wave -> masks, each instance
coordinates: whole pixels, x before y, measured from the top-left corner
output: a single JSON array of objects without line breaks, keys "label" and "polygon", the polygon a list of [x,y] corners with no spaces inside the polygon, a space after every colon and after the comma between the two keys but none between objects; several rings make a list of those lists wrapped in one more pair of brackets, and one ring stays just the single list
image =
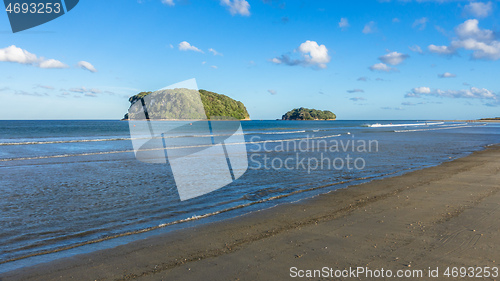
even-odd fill
[{"label": "wave", "polygon": [[450,127],[455,126],[459,126],[470,125],[467,123],[459,123],[455,124],[444,124],[439,126],[445,126]]},{"label": "wave", "polygon": [[[8,158],[0,159],[0,162],[14,161],[33,160],[45,159],[60,158],[71,157],[86,156],[103,155],[110,154],[127,153],[131,153],[135,150],[121,150],[119,151],[91,152],[87,153],[71,154],[49,155],[45,156],[25,157],[12,158]],[[311,140],[328,138],[342,136],[339,134],[337,135],[332,135],[317,137],[308,137],[289,139],[274,140],[270,140],[247,142],[225,143],[225,145],[236,145],[247,144],[268,143],[283,142],[303,140],[306,139]],[[185,149],[190,148],[209,147],[213,144],[205,144],[207,145],[183,146],[179,146],[163,148],[142,149],[137,151],[143,152],[148,151],[155,151],[169,149]]]},{"label": "wave", "polygon": [[6,158],[0,159],[0,162],[14,161],[29,160],[47,159],[54,158],[74,157],[79,156],[90,156],[95,155],[114,154],[121,153],[134,152],[134,150],[124,150],[120,151],[116,151],[96,152],[89,153],[71,154],[52,155],[46,156],[27,157],[11,158]]},{"label": "wave", "polygon": [[[126,141],[142,139],[148,139],[152,136],[145,136],[143,137],[137,137],[133,138],[127,137],[107,138],[85,139],[61,140],[34,141],[8,142],[0,142],[0,146],[28,145],[49,144],[79,143],[94,142],[120,141]],[[176,138],[199,137],[225,136],[238,135],[247,135],[264,134],[268,135],[273,134],[286,134],[303,133],[307,131],[303,130],[298,130],[296,131],[272,132],[244,133],[232,134],[213,134],[191,135],[174,135],[164,137],[166,138]],[[158,136],[157,139],[162,137]]]},{"label": "wave", "polygon": [[14,142],[2,142],[1,141],[0,146],[19,145],[25,145],[46,144],[53,144],[70,143],[91,142],[95,142],[114,141],[127,140],[131,140],[131,138],[125,138],[121,137],[123,138],[117,138],[97,139],[86,139],[68,140],[64,140],[44,141],[34,141]]},{"label": "wave", "polygon": [[476,125],[465,125],[459,126],[441,127],[424,129],[420,129],[402,130],[394,130],[394,132],[399,132],[397,133],[404,132],[415,132],[422,131],[441,130],[450,129],[465,128],[472,127],[483,126],[487,124],[480,124]]},{"label": "wave", "polygon": [[291,131],[279,132],[274,132],[258,133],[246,133],[249,134],[286,134],[299,133],[303,133],[307,131],[304,130],[299,130],[295,131]]},{"label": "wave", "polygon": [[372,124],[368,124],[365,126],[370,127],[401,127],[420,126],[427,126],[442,125],[445,123],[443,122],[437,122],[431,123],[425,122],[423,123],[419,123],[401,124],[382,124],[378,123]]}]

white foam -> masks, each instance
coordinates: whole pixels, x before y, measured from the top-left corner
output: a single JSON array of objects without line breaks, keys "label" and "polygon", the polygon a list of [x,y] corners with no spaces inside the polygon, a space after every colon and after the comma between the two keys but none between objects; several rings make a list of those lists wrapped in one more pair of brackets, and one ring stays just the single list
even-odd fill
[{"label": "white foam", "polygon": [[487,124],[481,124],[479,125],[468,125],[458,126],[442,127],[423,129],[402,130],[396,130],[393,132],[399,132],[397,133],[404,132],[415,132],[422,131],[441,130],[450,129],[465,128],[472,127],[483,126]]},{"label": "white foam", "polygon": [[[131,153],[135,150],[121,150],[119,151],[93,152],[89,153],[71,154],[52,155],[46,156],[28,157],[12,158],[8,158],[0,159],[0,162],[15,161],[30,160],[47,159],[58,158],[73,157],[84,156],[103,155],[110,154],[127,153]],[[339,135],[332,135],[317,137],[308,137],[289,139],[273,140],[259,141],[249,142],[229,143],[224,144],[226,145],[251,144],[264,143],[268,143],[283,142],[303,140],[306,139],[311,140],[328,138],[341,136]],[[184,146],[171,147],[167,147],[167,149],[184,149],[189,148],[208,147],[213,145],[211,143],[206,145]],[[163,150],[166,148],[154,148],[152,149],[142,149],[138,151],[152,151]]]},{"label": "white foam", "polygon": [[425,122],[423,123],[418,123],[400,124],[381,124],[379,123],[367,125],[370,127],[401,127],[420,126],[429,126],[440,125],[444,124],[444,122],[440,122],[430,123]]}]

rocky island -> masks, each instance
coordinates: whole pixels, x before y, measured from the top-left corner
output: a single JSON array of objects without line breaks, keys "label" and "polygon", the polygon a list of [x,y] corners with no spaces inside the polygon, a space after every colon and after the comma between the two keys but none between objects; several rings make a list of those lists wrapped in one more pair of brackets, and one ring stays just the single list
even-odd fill
[{"label": "rocky island", "polygon": [[332,112],[327,110],[321,110],[311,109],[300,107],[302,108],[297,108],[290,111],[289,111],[282,116],[282,120],[334,120],[336,119],[336,115]]},{"label": "rocky island", "polygon": [[195,90],[181,89],[173,89],[154,92],[141,92],[129,98],[131,105],[129,111],[122,120],[129,120],[129,114],[133,114],[139,107],[134,105],[139,101],[147,96],[151,98],[146,101],[146,105],[149,109],[149,119],[168,119],[172,120],[193,119],[201,119],[219,117],[229,117],[241,120],[250,120],[249,115],[243,103],[235,100],[227,96],[204,90],[199,90],[199,94],[203,105],[203,109],[199,104],[198,94]]}]

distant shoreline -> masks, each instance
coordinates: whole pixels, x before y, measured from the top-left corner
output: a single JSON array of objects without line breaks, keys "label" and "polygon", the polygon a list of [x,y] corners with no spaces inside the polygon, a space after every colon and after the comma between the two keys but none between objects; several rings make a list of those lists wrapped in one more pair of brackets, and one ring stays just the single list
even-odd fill
[{"label": "distant shoreline", "polygon": [[476,119],[474,120],[428,120],[431,121],[450,122],[459,122],[476,123],[485,122],[500,123],[500,119]]}]

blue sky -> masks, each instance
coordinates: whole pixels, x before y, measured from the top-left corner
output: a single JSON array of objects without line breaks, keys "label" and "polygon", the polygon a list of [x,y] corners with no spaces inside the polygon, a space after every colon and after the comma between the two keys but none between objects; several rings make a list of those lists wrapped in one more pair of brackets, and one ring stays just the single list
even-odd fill
[{"label": "blue sky", "polygon": [[500,42],[499,1],[298,1],[274,0],[108,0],[104,1],[82,1],[66,15],[35,28],[12,34],[6,12],[0,12],[0,91],[3,104],[0,119],[119,119],[127,112],[129,96],[141,91],[154,90],[195,77],[199,88],[227,95],[245,103],[252,119],[276,119],[289,110],[300,106],[334,111],[340,119],[469,119],[500,116],[500,85],[497,81],[500,68]]}]

